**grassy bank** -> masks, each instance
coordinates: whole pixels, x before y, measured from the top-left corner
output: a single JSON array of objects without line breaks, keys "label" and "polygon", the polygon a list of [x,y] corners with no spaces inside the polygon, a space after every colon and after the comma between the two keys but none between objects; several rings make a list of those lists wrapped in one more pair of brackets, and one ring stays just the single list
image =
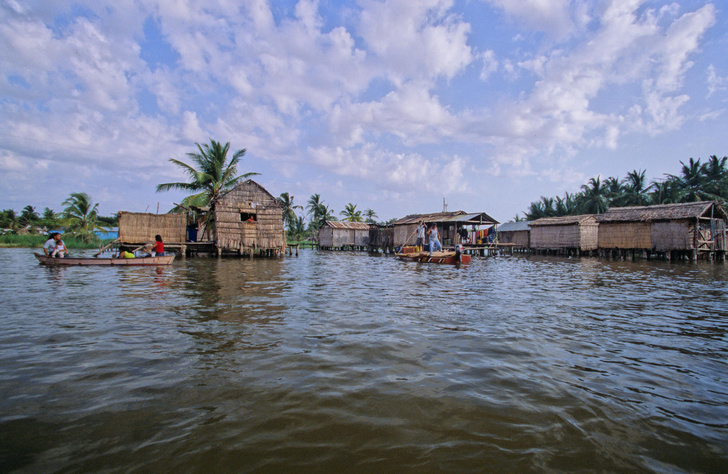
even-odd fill
[{"label": "grassy bank", "polygon": [[[9,248],[41,248],[47,239],[48,237],[44,235],[0,235],[0,247]],[[69,249],[94,249],[109,242],[110,241],[104,241],[84,242],[71,237],[66,237],[62,239]]]}]

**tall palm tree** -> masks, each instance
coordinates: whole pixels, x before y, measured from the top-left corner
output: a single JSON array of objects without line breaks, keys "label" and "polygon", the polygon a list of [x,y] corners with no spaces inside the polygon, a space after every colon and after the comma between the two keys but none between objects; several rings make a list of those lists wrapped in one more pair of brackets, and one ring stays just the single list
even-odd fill
[{"label": "tall palm tree", "polygon": [[92,199],[87,193],[73,193],[62,204],[67,207],[62,211],[62,216],[65,224],[70,234],[78,236],[80,238],[88,240],[93,238],[93,231],[100,228],[97,222],[98,216],[98,203],[93,203]]},{"label": "tall palm tree", "polygon": [[353,203],[349,203],[345,206],[344,210],[339,213],[340,215],[345,216],[345,221],[352,222],[362,222],[363,220],[361,211],[356,211],[356,205],[352,204]]},{"label": "tall palm tree", "polygon": [[20,220],[23,225],[29,225],[33,223],[39,221],[40,217],[32,205],[28,205],[24,207],[21,213]]},{"label": "tall palm tree", "polygon": [[312,194],[308,200],[306,208],[310,216],[310,219],[312,230],[317,231],[323,224],[322,213],[325,207],[321,199],[319,194]]},{"label": "tall palm tree", "polygon": [[366,222],[372,224],[376,223],[375,222],[375,218],[379,217],[378,216],[372,209],[369,208],[365,210],[363,214],[366,218]]},{"label": "tall palm tree", "polygon": [[606,196],[606,189],[598,176],[597,178],[590,178],[587,184],[582,185],[582,211],[591,214],[600,214],[605,212],[608,208],[608,204]]},{"label": "tall palm tree", "polygon": [[625,196],[625,186],[618,177],[610,177],[604,180],[603,185],[605,189],[605,194],[609,207],[619,207],[624,204]]},{"label": "tall palm tree", "polygon": [[623,205],[632,206],[644,205],[648,203],[649,199],[647,195],[648,188],[646,185],[646,170],[635,170],[628,173],[625,180],[626,184],[624,187],[624,200]]},{"label": "tall palm tree", "polygon": [[694,202],[713,198],[709,194],[703,190],[705,171],[706,165],[700,163],[700,159],[695,160],[691,157],[687,164],[680,160],[682,166],[680,175],[668,175],[668,178],[673,180],[677,191],[675,198],[675,202]]},{"label": "tall palm tree", "polygon": [[238,175],[238,166],[247,149],[237,150],[228,161],[228,153],[230,149],[230,142],[223,144],[210,139],[210,143],[202,145],[195,143],[199,152],[186,153],[193,163],[192,165],[175,159],[169,159],[170,162],[181,168],[189,178],[189,182],[181,182],[158,184],[156,191],[161,192],[173,190],[180,190],[195,193],[184,198],[181,205],[201,207],[209,206],[213,208],[220,197],[241,182],[259,174],[255,172],[250,172]]},{"label": "tall palm tree", "polygon": [[715,155],[711,155],[708,161],[704,166],[703,173],[704,181],[703,186],[705,191],[714,196],[718,199],[724,202],[728,199],[728,157],[719,158]]},{"label": "tall palm tree", "polygon": [[303,210],[303,206],[294,204],[294,196],[290,196],[288,192],[284,192],[277,199],[281,206],[283,211],[283,215],[284,223],[291,232],[292,230],[292,224],[296,221],[297,217],[295,210],[299,209]]}]

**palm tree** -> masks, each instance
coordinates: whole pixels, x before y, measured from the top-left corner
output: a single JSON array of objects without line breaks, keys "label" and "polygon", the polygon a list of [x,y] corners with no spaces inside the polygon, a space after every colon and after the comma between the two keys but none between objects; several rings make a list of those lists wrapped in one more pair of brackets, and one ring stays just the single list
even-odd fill
[{"label": "palm tree", "polygon": [[706,165],[700,163],[700,159],[695,160],[691,157],[687,165],[680,160],[682,166],[680,176],[668,175],[669,179],[673,180],[676,188],[675,202],[694,202],[713,198],[703,190],[705,171]]},{"label": "palm tree", "polygon": [[645,186],[646,180],[646,170],[635,170],[628,173],[625,180],[627,184],[624,187],[624,199],[622,204],[626,206],[637,206],[647,204],[649,199],[647,195],[648,187]]},{"label": "palm tree", "polygon": [[602,184],[605,189],[605,194],[609,207],[619,207],[623,205],[625,197],[625,185],[621,182],[619,178],[614,177],[606,178]]},{"label": "palm tree", "polygon": [[192,160],[193,165],[174,159],[169,159],[170,162],[181,168],[189,176],[189,182],[181,182],[158,184],[156,191],[163,192],[175,189],[195,193],[184,198],[181,204],[187,206],[204,207],[209,205],[212,210],[219,198],[241,182],[259,174],[255,172],[250,172],[238,175],[237,167],[247,149],[241,149],[235,152],[228,162],[228,155],[230,147],[229,141],[224,145],[211,139],[209,144],[201,145],[197,143],[198,152],[186,154]]},{"label": "palm tree", "polygon": [[586,185],[582,185],[582,211],[591,214],[600,214],[605,212],[608,208],[608,204],[606,196],[606,190],[599,177],[590,179]]},{"label": "palm tree", "polygon": [[313,231],[317,231],[323,224],[324,219],[323,217],[326,213],[325,211],[326,207],[321,199],[319,194],[312,194],[308,201],[306,208],[311,216],[310,220],[312,229]]},{"label": "palm tree", "polygon": [[361,211],[356,211],[356,205],[352,204],[353,203],[349,203],[345,206],[344,210],[339,213],[340,215],[345,216],[345,221],[352,222],[362,222],[363,220]]},{"label": "palm tree", "polygon": [[726,165],[728,161],[728,157],[719,158],[715,155],[710,155],[708,162],[704,165],[703,176],[705,180],[704,185],[704,190],[718,199],[724,202],[728,199],[728,168]]},{"label": "palm tree", "polygon": [[288,192],[284,192],[277,199],[283,210],[283,215],[284,223],[292,233],[292,227],[297,218],[295,211],[297,209],[303,210],[303,207],[299,205],[294,205],[294,197],[290,196]]},{"label": "palm tree", "polygon": [[372,224],[373,224],[377,221],[373,220],[379,216],[371,209],[369,208],[365,210],[363,214],[366,218],[366,222]]},{"label": "palm tree", "polygon": [[68,232],[84,240],[89,240],[95,237],[93,231],[100,228],[97,223],[99,203],[93,203],[91,197],[85,193],[73,193],[62,204],[67,206],[62,213]]},{"label": "palm tree", "polygon": [[12,209],[4,209],[0,214],[0,226],[4,229],[9,229],[12,231],[16,230],[17,226],[17,219],[15,211]]},{"label": "palm tree", "polygon": [[40,217],[32,205],[27,205],[22,211],[19,220],[24,225],[30,225],[38,221]]}]

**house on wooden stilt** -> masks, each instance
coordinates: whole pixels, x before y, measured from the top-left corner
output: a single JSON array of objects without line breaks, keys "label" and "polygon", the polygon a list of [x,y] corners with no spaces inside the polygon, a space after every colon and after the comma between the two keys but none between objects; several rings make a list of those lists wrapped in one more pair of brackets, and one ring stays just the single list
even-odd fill
[{"label": "house on wooden stilt", "polygon": [[257,254],[263,256],[282,256],[285,250],[286,242],[282,207],[274,196],[253,180],[248,180],[241,183],[218,199],[212,208],[215,244],[218,254],[231,253],[253,257]]},{"label": "house on wooden stilt", "polygon": [[599,239],[599,224],[594,215],[578,215],[574,216],[568,216],[541,218],[530,223],[530,248],[539,253],[553,253],[578,256],[584,253],[590,253],[598,249]]},{"label": "house on wooden stilt", "polygon": [[374,225],[362,222],[334,221],[326,221],[323,226],[319,229],[318,234],[319,248],[327,250],[341,250],[345,249],[356,250],[364,250],[368,248],[370,241],[370,230]]},{"label": "house on wooden stilt", "polygon": [[649,258],[654,254],[667,259],[686,258],[693,260],[704,257],[710,259],[715,258],[724,259],[726,248],[726,212],[719,204],[711,201],[616,208],[609,209],[605,214],[599,216],[599,247],[601,255],[614,257],[639,256]]}]

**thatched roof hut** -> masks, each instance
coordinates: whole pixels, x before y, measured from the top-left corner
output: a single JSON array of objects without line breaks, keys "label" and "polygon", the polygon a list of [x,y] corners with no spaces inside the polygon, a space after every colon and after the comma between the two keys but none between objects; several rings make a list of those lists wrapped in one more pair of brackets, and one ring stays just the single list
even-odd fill
[{"label": "thatched roof hut", "polygon": [[121,243],[128,244],[141,244],[147,242],[153,242],[155,239],[155,235],[159,234],[165,243],[184,243],[186,239],[186,216],[183,214],[162,214],[138,213],[122,211],[119,216],[118,238]]},{"label": "thatched roof hut", "polygon": [[516,247],[523,248],[530,248],[530,221],[520,221],[518,222],[510,222],[499,225],[497,230],[498,240],[501,243],[515,244]]},{"label": "thatched roof hut", "polygon": [[371,224],[360,222],[334,221],[326,221],[322,227],[318,231],[319,246],[323,248],[366,247],[369,245],[370,233]]},{"label": "thatched roof hut", "polygon": [[658,252],[666,252],[676,250],[726,250],[725,239],[725,227],[726,213],[717,203],[710,201],[616,208],[609,209],[606,213],[598,217],[600,225],[599,240],[599,247],[603,249],[641,250],[650,250]]},{"label": "thatched roof hut", "polygon": [[594,215],[579,215],[575,216],[568,216],[545,218],[538,219],[530,223],[530,245],[532,249],[553,250],[571,249],[579,251],[587,251],[596,250],[598,246],[598,239],[599,225]]},{"label": "thatched roof hut", "polygon": [[283,252],[286,244],[283,220],[283,210],[277,199],[255,181],[247,180],[223,195],[214,205],[213,211],[214,232],[217,246],[219,250],[232,251],[252,254],[256,251],[266,251]]},{"label": "thatched roof hut", "polygon": [[459,231],[467,226],[473,226],[477,227],[494,225],[499,223],[497,221],[484,212],[476,213],[467,213],[464,211],[457,211],[453,212],[447,212],[427,214],[413,214],[397,220],[393,223],[394,227],[394,245],[398,247],[405,245],[413,245],[415,241],[414,233],[422,220],[428,227],[436,223],[440,231],[441,242],[445,245],[460,243],[461,239],[459,235]]}]

